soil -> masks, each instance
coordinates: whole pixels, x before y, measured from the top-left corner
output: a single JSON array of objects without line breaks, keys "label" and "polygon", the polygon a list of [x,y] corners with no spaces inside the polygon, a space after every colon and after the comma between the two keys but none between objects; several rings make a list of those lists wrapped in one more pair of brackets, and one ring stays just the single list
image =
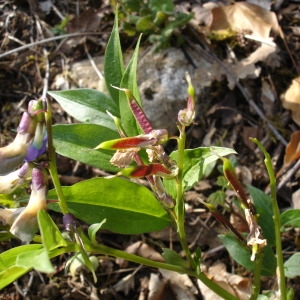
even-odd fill
[{"label": "soil", "polygon": [[[78,61],[87,57],[87,51],[92,56],[103,54],[113,25],[114,13],[107,1],[51,1],[55,5],[48,14],[39,7],[39,1],[14,0],[16,1],[0,1],[0,100],[1,115],[0,124],[0,145],[5,145],[13,139],[22,113],[31,99],[38,99],[43,92],[48,64],[49,76],[47,83],[50,88],[56,75],[68,71],[67,66],[69,61]],[[261,152],[248,141],[248,136],[254,136],[259,138],[271,155],[275,171],[278,175],[278,201],[281,211],[293,207],[292,197],[299,189],[299,170],[295,170],[286,181],[282,169],[286,146],[269,130],[268,123],[272,123],[284,139],[289,142],[293,132],[299,130],[299,126],[294,122],[289,111],[282,107],[279,97],[286,90],[297,73],[292,63],[290,55],[282,40],[275,38],[282,50],[280,54],[281,64],[279,68],[272,69],[261,63],[261,76],[255,79],[247,79],[240,81],[247,87],[256,103],[263,112],[267,113],[261,99],[263,80],[267,80],[274,88],[275,101],[267,122],[261,119],[247,102],[239,89],[229,90],[226,79],[214,82],[211,86],[203,89],[203,93],[198,98],[198,110],[195,124],[188,129],[187,148],[199,147],[205,138],[211,145],[230,147],[236,149],[236,165],[243,181],[268,192],[269,181]],[[71,254],[58,257],[52,260],[56,270],[51,276],[32,271],[1,291],[0,299],[100,299],[104,300],[117,299],[147,299],[148,283],[151,274],[160,272],[147,267],[139,267],[133,263],[121,264],[113,258],[99,257],[100,265],[96,273],[99,281],[95,284],[91,275],[84,269],[74,276],[64,271],[67,262]],[[228,272],[233,274],[238,267],[239,273],[246,277],[251,275],[232,260],[217,238],[217,234],[225,231],[196,199],[207,200],[211,194],[221,189],[216,181],[220,173],[217,169],[186,194],[186,229],[192,251],[199,247],[207,256],[205,263],[208,267],[216,261],[224,262]],[[101,235],[101,243],[120,249],[125,249],[136,242],[143,241],[159,252],[161,248],[171,246],[180,253],[180,245],[170,228],[162,232],[133,236],[119,235],[104,231]],[[284,1],[276,13],[285,36],[288,47],[296,63],[300,61],[299,39],[300,11],[294,2]],[[101,170],[58,156],[59,173],[63,185],[70,185],[82,180],[103,174]],[[93,34],[77,36],[67,39],[56,39],[22,49],[18,47],[57,36],[62,33],[61,20],[60,16],[89,14],[89,11],[97,11],[100,17],[83,23],[69,22],[66,33],[89,32]],[[286,258],[299,250],[299,231],[291,230],[282,235],[284,250]],[[58,104],[53,102],[54,123],[69,123],[73,120],[62,111]],[[116,285],[121,279],[130,274],[134,274],[133,288],[126,293],[126,289],[117,290]],[[129,49],[134,46],[136,38],[120,33],[123,49]],[[220,58],[223,54],[224,42],[214,42],[213,49]],[[19,244],[16,240],[0,244],[1,252]],[[163,297],[154,299],[177,299],[170,288]],[[300,281],[296,278],[288,282],[300,293]],[[193,43],[198,43],[187,29],[183,28],[186,38]],[[241,46],[241,56],[251,52],[253,44],[249,43],[249,48]],[[272,289],[273,279],[267,278],[263,282],[266,289]],[[61,215],[54,213],[50,214],[57,224],[62,224]],[[173,151],[176,145],[171,141],[165,148],[167,152]],[[175,1],[179,5],[184,5],[189,9],[192,5],[187,1]],[[233,194],[228,191],[226,195],[226,204],[230,203]],[[234,220],[235,226],[244,226],[243,220]],[[202,299],[200,290],[194,299]],[[230,217],[229,213],[224,209],[225,216]],[[82,224],[83,229],[87,229],[87,224]],[[145,37],[144,43],[148,43]]]}]

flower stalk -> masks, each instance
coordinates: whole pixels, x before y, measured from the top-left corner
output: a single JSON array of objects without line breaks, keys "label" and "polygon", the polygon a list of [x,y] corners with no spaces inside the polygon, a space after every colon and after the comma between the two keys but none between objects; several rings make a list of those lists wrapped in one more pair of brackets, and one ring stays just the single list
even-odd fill
[{"label": "flower stalk", "polygon": [[277,203],[276,186],[276,179],[272,165],[272,161],[270,155],[259,141],[255,138],[250,138],[250,140],[256,144],[260,148],[263,153],[265,157],[264,161],[267,169],[270,180],[270,186],[272,203],[273,213],[273,218],[275,230],[276,250],[276,255],[279,278],[278,277],[279,284],[278,282],[280,292],[280,296],[282,300],[287,300],[287,293],[285,277],[284,266],[282,246],[281,242],[280,221],[280,213],[279,208]]}]

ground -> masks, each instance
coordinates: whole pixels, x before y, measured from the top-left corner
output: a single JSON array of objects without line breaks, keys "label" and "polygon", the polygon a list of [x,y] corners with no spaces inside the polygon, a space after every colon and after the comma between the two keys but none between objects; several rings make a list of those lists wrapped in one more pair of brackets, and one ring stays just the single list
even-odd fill
[{"label": "ground", "polygon": [[[299,130],[299,126],[292,117],[290,111],[283,108],[280,97],[289,87],[293,79],[297,77],[297,64],[300,60],[299,43],[300,11],[295,2],[284,1],[275,11],[285,37],[286,45],[281,37],[276,37],[275,41],[280,45],[279,64],[275,69],[263,62],[256,62],[262,69],[260,76],[254,79],[240,79],[241,83],[246,86],[258,107],[268,117],[262,120],[239,88],[229,89],[226,76],[221,80],[213,81],[211,85],[204,88],[198,100],[198,111],[195,123],[188,130],[187,142],[188,148],[199,147],[204,140],[209,144],[235,148],[237,152],[236,162],[243,181],[268,192],[268,178],[260,151],[248,141],[248,136],[255,136],[259,138],[271,155],[278,180],[278,201],[280,209],[284,210],[299,205],[299,195],[297,200],[295,194],[299,189],[299,170],[292,171],[287,179],[282,172],[285,157],[286,145],[281,139],[289,142],[293,133]],[[0,140],[2,146],[12,140],[20,119],[20,114],[25,110],[29,100],[38,98],[43,92],[46,82],[51,88],[55,75],[68,72],[68,61],[80,61],[89,54],[94,56],[103,54],[113,25],[113,10],[107,1],[52,1],[55,5],[49,13],[38,6],[38,1],[15,1],[0,1],[1,34],[0,67],[0,97],[1,101]],[[57,271],[49,276],[33,271],[5,289],[1,292],[0,299],[148,299],[150,274],[158,274],[156,270],[130,263],[125,263],[108,257],[100,257],[100,266],[97,271],[98,282],[94,284],[91,275],[84,270],[75,276],[63,271],[69,257],[65,255],[52,261]],[[224,230],[196,199],[207,200],[211,194],[220,189],[216,182],[220,173],[216,170],[185,195],[187,212],[186,225],[191,249],[201,248],[206,256],[205,264],[209,266],[214,262],[219,261],[224,263],[228,273],[235,273],[237,266],[220,243],[216,235]],[[138,249],[141,241],[150,246],[143,255],[157,253],[158,249],[172,245],[173,249],[180,251],[179,243],[170,228],[162,232],[136,236],[122,236],[107,232],[101,233],[101,243],[120,249],[126,249],[129,245],[136,244]],[[101,170],[58,156],[59,170],[62,184],[69,185],[84,179],[102,175]],[[283,235],[283,246],[286,257],[299,250],[298,231],[291,230]],[[53,103],[54,123],[69,123],[73,120],[62,111],[57,103]],[[249,56],[253,51],[254,44],[250,42],[245,45],[236,40],[239,59]],[[212,49],[219,58],[223,60],[227,41],[212,41]],[[202,46],[200,39],[195,39],[189,26],[181,29],[189,43]],[[172,288],[172,280],[169,280],[162,296],[154,299],[170,299],[176,297]],[[121,33],[121,39],[124,49],[133,48],[136,38]],[[61,16],[77,14],[83,18],[72,22],[65,28],[62,24]],[[90,34],[66,39],[53,39],[64,31],[68,33],[89,32]],[[262,97],[266,81],[268,86],[267,93],[272,93],[274,103],[262,102]],[[132,289],[128,282],[123,286],[119,282],[127,276],[133,274]],[[19,242],[14,241],[0,245],[2,251],[14,246]],[[23,49],[18,47],[53,38],[46,43],[36,44]],[[299,280],[288,281],[296,290],[300,291]],[[272,288],[272,279],[266,279],[263,283],[266,289]],[[189,1],[175,1],[179,4],[191,10]],[[52,214],[56,223],[61,225],[61,215]],[[166,151],[174,151],[174,143],[169,143],[166,147]],[[243,269],[238,269],[238,273],[246,277],[250,275]],[[270,123],[276,128],[279,138],[270,129]],[[243,221],[234,220],[234,226],[243,226]],[[229,190],[226,195],[226,202],[230,201],[232,195]],[[293,162],[288,166],[288,171],[293,169]],[[91,18],[96,10],[99,17]],[[199,293],[193,299],[202,299]],[[46,74],[50,77],[45,81]],[[199,287],[194,281],[194,287]]]}]

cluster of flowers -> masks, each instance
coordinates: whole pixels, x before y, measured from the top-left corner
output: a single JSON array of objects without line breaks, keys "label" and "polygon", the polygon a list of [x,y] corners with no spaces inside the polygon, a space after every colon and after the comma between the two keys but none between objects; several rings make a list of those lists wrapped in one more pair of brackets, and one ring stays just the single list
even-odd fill
[{"label": "cluster of flowers", "polygon": [[[46,102],[45,99],[31,100],[28,105],[28,111],[23,113],[14,141],[5,147],[0,148],[0,194],[9,194],[25,183],[31,180],[31,192],[27,207],[11,208],[0,207],[0,220],[2,224],[11,226],[10,232],[24,242],[30,242],[33,238],[38,228],[37,219],[37,214],[39,210],[46,209],[47,179],[47,172],[42,166],[36,163],[37,158],[46,151],[47,141],[47,135],[45,125]],[[16,170],[20,165],[21,167]]]}]

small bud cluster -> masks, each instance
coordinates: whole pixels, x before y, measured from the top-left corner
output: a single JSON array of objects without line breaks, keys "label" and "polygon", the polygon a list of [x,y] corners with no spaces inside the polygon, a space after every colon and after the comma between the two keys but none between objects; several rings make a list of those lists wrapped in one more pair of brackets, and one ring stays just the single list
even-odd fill
[{"label": "small bud cluster", "polygon": [[[169,179],[176,178],[178,171],[177,165],[164,151],[162,144],[166,143],[170,138],[167,130],[163,129],[154,130],[151,125],[147,117],[139,104],[131,92],[127,89],[121,89],[126,95],[130,109],[141,129],[145,133],[132,137],[128,137],[122,126],[120,120],[108,113],[112,116],[122,138],[103,142],[94,149],[107,149],[116,151],[110,162],[114,165],[123,169],[115,176],[126,176],[132,178],[146,177],[149,182],[152,189],[160,201],[168,208],[173,208],[175,204],[174,199],[170,196],[166,192],[161,178]],[[190,79],[188,76],[189,90],[189,95],[187,108],[181,112],[179,120],[187,126],[191,123],[194,117],[195,99]],[[145,148],[148,158],[146,162],[139,156],[139,152]],[[129,166],[134,160],[138,166]]]},{"label": "small bud cluster", "polygon": [[[46,209],[47,180],[47,173],[43,168],[33,163],[46,151],[47,141],[47,136],[45,126],[45,120],[44,115],[45,111],[45,103],[44,99],[30,101],[27,112],[23,113],[19,126],[17,130],[17,135],[12,143],[4,147],[0,148],[0,175],[0,193],[8,195],[31,179],[31,194],[27,206],[18,208],[0,208],[0,220],[2,224],[11,226],[9,231],[24,242],[30,242],[38,229],[37,218],[37,214],[39,210]],[[15,169],[23,163],[20,169]]]}]

